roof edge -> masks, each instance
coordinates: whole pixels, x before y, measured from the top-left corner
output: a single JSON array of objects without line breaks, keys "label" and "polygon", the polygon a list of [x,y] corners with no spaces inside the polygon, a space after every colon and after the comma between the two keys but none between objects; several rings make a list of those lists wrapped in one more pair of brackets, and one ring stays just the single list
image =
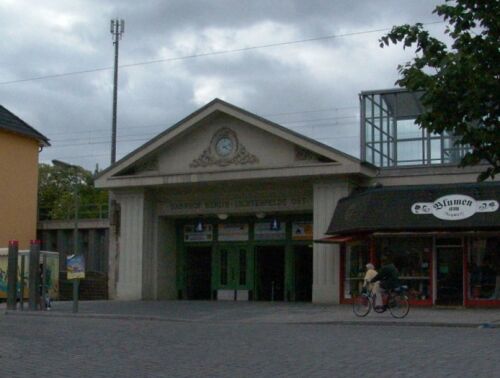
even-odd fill
[{"label": "roof edge", "polygon": [[127,154],[119,160],[106,168],[95,176],[96,180],[101,178],[112,170],[132,157],[140,151],[151,145],[191,120],[193,118],[207,110],[209,108],[217,104],[225,106],[242,114],[248,116],[295,137],[302,139],[321,148],[325,149],[332,153],[337,154],[355,163],[360,164],[362,163],[360,159],[331,147],[316,140],[308,137],[253,113],[225,101],[215,97],[213,100],[188,115],[148,141]]},{"label": "roof edge", "polygon": [[19,122],[25,127],[29,129],[31,133],[15,130],[3,127],[0,123],[0,128],[13,133],[18,134],[35,139],[39,141],[41,145],[46,146],[51,146],[48,138],[38,131],[33,127],[26,123],[26,122],[6,108],[0,104],[0,110],[4,111],[14,118]]}]

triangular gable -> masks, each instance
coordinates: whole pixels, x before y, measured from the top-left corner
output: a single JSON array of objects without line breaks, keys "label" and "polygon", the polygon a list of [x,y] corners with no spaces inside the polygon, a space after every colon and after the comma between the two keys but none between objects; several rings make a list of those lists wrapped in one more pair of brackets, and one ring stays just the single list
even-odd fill
[{"label": "triangular gable", "polygon": [[[316,159],[350,165],[359,165],[360,161],[353,157],[310,138],[304,136],[282,126],[251,113],[219,99],[215,99],[209,103],[124,157],[100,173],[98,177],[98,183],[102,184],[113,176],[133,175],[139,172],[155,171],[158,165],[157,158],[158,151],[173,143],[179,138],[189,132],[198,124],[211,118],[221,114],[227,115],[291,143],[296,146],[297,154],[302,155],[305,159]],[[192,164],[202,165],[211,158],[202,154]],[[243,158],[252,159],[252,152],[248,152]]]}]

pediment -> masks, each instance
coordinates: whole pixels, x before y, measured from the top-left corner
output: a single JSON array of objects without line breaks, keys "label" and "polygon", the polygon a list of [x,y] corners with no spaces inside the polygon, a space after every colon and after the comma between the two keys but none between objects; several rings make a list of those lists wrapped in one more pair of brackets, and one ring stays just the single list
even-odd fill
[{"label": "pediment", "polygon": [[358,160],[343,153],[292,131],[219,100],[214,101],[164,132],[101,173],[96,182],[101,187],[106,187],[106,180],[123,177],[166,176],[224,172],[242,172],[238,177],[243,178],[246,171],[302,168],[310,166],[339,165],[355,166],[360,164]]}]

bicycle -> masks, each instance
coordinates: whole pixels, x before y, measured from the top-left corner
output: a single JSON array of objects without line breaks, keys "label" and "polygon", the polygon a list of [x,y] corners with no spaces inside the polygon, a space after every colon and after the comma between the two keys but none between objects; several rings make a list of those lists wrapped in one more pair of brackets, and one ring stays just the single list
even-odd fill
[{"label": "bicycle", "polygon": [[409,312],[410,307],[406,293],[408,288],[405,284],[392,290],[388,293],[383,293],[383,301],[384,305],[381,307],[375,307],[375,299],[376,295],[371,292],[371,290],[363,290],[360,296],[355,297],[353,301],[353,311],[356,316],[361,317],[367,316],[371,309],[378,313],[383,313],[388,309],[394,318],[405,318]]}]

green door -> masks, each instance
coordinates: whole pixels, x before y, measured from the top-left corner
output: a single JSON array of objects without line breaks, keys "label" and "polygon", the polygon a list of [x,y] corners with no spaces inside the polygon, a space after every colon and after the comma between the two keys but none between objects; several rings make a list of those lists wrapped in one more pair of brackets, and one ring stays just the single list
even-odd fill
[{"label": "green door", "polygon": [[244,245],[240,246],[234,245],[224,245],[219,247],[215,256],[214,267],[215,265],[213,281],[214,287],[218,287],[218,297],[225,299],[250,299],[251,294],[250,291],[253,285],[253,259],[248,247]]}]

